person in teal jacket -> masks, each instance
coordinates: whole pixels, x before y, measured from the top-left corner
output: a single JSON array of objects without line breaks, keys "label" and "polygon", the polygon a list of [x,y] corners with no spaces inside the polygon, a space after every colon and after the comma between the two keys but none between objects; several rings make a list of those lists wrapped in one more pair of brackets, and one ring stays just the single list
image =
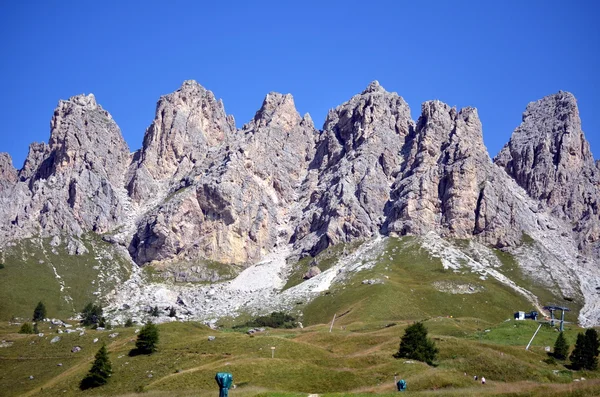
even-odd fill
[{"label": "person in teal jacket", "polygon": [[397,387],[399,392],[404,392],[406,389],[407,385],[405,380],[402,379],[397,382]]},{"label": "person in teal jacket", "polygon": [[216,374],[215,379],[218,384],[220,388],[220,392],[219,397],[228,397],[228,391],[232,384],[233,378],[231,373],[228,373],[220,372]]}]

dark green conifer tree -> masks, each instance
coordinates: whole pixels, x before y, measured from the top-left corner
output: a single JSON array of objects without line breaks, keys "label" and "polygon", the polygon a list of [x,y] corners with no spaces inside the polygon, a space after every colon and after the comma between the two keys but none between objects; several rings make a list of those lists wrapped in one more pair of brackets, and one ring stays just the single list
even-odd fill
[{"label": "dark green conifer tree", "polygon": [[590,370],[596,370],[598,367],[598,356],[600,352],[600,343],[598,339],[598,334],[596,330],[591,328],[586,330],[585,335],[585,369]]},{"label": "dark green conifer tree", "polygon": [[99,324],[104,322],[104,318],[102,316],[103,310],[100,305],[95,305],[89,302],[84,308],[81,313],[82,321],[81,319],[81,324],[85,326],[96,325],[94,326],[99,326]]},{"label": "dark green conifer tree", "polygon": [[585,351],[586,339],[583,333],[579,333],[576,341],[574,349],[571,354],[569,358],[571,362],[571,367],[575,370],[581,369],[585,367],[586,357]]},{"label": "dark green conifer tree", "polygon": [[157,345],[159,340],[159,332],[157,326],[151,322],[149,322],[142,328],[138,335],[136,343],[136,349],[130,353],[133,355],[140,354],[150,354],[154,353],[157,349]]},{"label": "dark green conifer tree", "polygon": [[84,390],[104,385],[108,382],[108,379],[112,373],[112,368],[111,363],[108,357],[108,353],[105,345],[103,345],[95,355],[95,360],[89,372],[82,380],[80,384],[80,389]]},{"label": "dark green conifer tree", "polygon": [[408,327],[401,339],[399,350],[394,356],[396,358],[407,358],[425,362],[430,365],[432,365],[439,351],[436,347],[433,341],[427,338],[427,330],[423,323],[419,322]]},{"label": "dark green conifer tree", "polygon": [[565,360],[568,357],[569,347],[563,332],[560,332],[555,342],[554,347],[554,351],[553,356],[557,359],[561,360]]},{"label": "dark green conifer tree", "polygon": [[40,301],[34,310],[33,317],[32,321],[34,322],[43,321],[46,317],[46,309],[44,304]]}]

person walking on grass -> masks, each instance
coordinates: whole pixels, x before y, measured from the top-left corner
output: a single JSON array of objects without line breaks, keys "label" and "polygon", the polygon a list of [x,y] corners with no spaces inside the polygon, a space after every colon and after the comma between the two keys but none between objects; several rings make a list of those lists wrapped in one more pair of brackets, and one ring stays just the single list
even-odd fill
[{"label": "person walking on grass", "polygon": [[482,376],[481,381],[481,382],[483,386],[486,382],[485,377]]}]

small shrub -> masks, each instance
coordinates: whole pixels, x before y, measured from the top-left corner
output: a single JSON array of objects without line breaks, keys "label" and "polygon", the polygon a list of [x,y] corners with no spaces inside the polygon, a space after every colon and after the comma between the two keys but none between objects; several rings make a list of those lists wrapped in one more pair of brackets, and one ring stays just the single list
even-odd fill
[{"label": "small shrub", "polygon": [[283,312],[274,312],[267,316],[262,316],[258,317],[253,320],[249,321],[242,325],[234,326],[234,328],[257,327],[284,328],[288,329],[292,328],[296,328],[298,325],[296,318],[290,315]]},{"label": "small shrub", "polygon": [[0,269],[4,269],[5,267],[6,266],[2,263],[0,263]]},{"label": "small shrub", "polygon": [[104,326],[100,324],[105,322],[102,316],[103,310],[100,305],[95,305],[89,302],[84,308],[81,313],[82,319],[81,324],[85,326]]},{"label": "small shrub", "polygon": [[150,312],[151,316],[156,317],[160,316],[159,315],[159,311],[158,306],[154,306],[156,307],[152,308]]},{"label": "small shrub", "polygon": [[128,318],[125,323],[124,326],[127,327],[131,327],[133,326],[133,322],[131,318]]},{"label": "small shrub", "polygon": [[545,363],[549,365],[556,365],[557,363],[556,359],[552,356],[550,356],[544,360],[542,361]]},{"label": "small shrub", "polygon": [[27,323],[22,324],[21,329],[20,327],[19,333],[24,334],[33,334],[34,332],[32,327],[31,324],[26,322]]},{"label": "small shrub", "polygon": [[176,315],[176,309],[174,307],[170,307],[169,313],[169,317],[175,317]]}]

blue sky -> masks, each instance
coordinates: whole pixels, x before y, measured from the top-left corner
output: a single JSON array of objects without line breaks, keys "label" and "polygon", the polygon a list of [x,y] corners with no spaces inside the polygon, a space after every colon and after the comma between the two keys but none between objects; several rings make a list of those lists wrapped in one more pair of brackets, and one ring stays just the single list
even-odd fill
[{"label": "blue sky", "polygon": [[0,107],[3,111],[0,132],[0,151],[10,152],[17,168],[21,167],[31,141],[48,141],[50,120],[57,101],[81,93],[95,93],[98,102],[113,115],[133,152],[141,146],[144,131],[153,119],[157,98],[177,89],[185,79],[194,79],[224,100],[226,111],[235,116],[238,127],[251,119],[269,91],[293,93],[299,113],[309,112],[320,128],[328,111],[363,90],[371,80],[378,80],[389,91],[398,92],[410,105],[414,119],[418,118],[421,102],[436,98],[456,107],[477,106],[483,124],[484,140],[492,157],[502,148],[519,122],[527,103],[560,90],[572,91],[578,99],[584,129],[596,159],[600,157],[600,23],[600,5],[595,1],[400,1],[231,1],[213,2],[191,1],[1,1],[0,5]]}]

